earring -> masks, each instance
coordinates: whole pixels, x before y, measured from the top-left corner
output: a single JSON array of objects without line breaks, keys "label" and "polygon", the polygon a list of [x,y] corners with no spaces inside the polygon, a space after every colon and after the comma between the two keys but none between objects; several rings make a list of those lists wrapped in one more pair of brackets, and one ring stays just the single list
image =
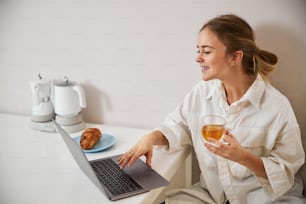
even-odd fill
[{"label": "earring", "polygon": [[253,70],[255,74],[256,72],[256,60],[253,54]]}]

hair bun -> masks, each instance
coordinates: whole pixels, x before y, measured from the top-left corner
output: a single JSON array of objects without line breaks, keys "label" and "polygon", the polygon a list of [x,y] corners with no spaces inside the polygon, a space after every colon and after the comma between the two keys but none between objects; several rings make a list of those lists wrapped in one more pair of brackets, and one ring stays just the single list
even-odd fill
[{"label": "hair bun", "polygon": [[259,50],[258,54],[261,59],[265,61],[265,62],[269,64],[274,65],[278,62],[278,59],[276,55],[270,52],[263,50]]}]

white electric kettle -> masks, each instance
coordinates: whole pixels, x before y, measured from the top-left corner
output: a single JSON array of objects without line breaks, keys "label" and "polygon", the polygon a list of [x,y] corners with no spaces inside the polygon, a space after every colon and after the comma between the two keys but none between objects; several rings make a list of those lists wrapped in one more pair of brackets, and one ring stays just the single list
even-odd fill
[{"label": "white electric kettle", "polygon": [[79,114],[80,114],[81,110],[87,106],[86,102],[85,93],[82,87],[75,82],[70,82],[66,76],[63,80],[59,80],[54,82],[54,106],[55,114],[60,116],[63,117],[73,117]]},{"label": "white electric kettle", "polygon": [[39,80],[33,81],[30,82],[30,85],[32,93],[33,105],[32,112],[32,116],[31,118],[33,122],[43,122],[50,121],[54,118],[54,113],[53,106],[50,100],[51,88],[51,81],[46,79],[42,79],[41,75],[39,73]]}]

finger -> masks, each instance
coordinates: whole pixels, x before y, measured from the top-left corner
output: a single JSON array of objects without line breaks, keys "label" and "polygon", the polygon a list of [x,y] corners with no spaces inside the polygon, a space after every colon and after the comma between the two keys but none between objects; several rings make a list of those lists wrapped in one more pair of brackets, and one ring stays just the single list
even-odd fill
[{"label": "finger", "polygon": [[139,157],[140,156],[138,156],[134,154],[129,160],[127,163],[128,166],[132,166]]},{"label": "finger", "polygon": [[224,134],[222,139],[223,143],[222,141],[223,144],[230,145],[232,141],[233,137],[232,133],[228,130],[226,130],[225,134]]},{"label": "finger", "polygon": [[210,139],[206,142],[204,144],[205,147],[212,149],[219,147],[219,145],[220,143],[215,139],[212,138]]},{"label": "finger", "polygon": [[216,147],[220,147],[220,145],[221,143],[217,140],[213,138],[210,138],[207,143],[208,145]]},{"label": "finger", "polygon": [[132,154],[132,150],[129,151],[119,157],[117,160],[118,166],[119,164],[121,168],[124,168],[130,159],[131,156],[130,155]]},{"label": "finger", "polygon": [[225,134],[221,140],[221,142],[224,146],[225,145],[229,146],[231,143],[230,139],[231,140],[230,136],[226,135]]},{"label": "finger", "polygon": [[125,157],[126,153],[124,154],[122,154],[117,160],[118,165],[119,164],[122,163]]},{"label": "finger", "polygon": [[126,166],[127,162],[126,163],[126,158],[125,157],[121,157],[118,161],[117,159],[117,163],[120,167],[122,169]]},{"label": "finger", "polygon": [[151,167],[152,165],[152,159],[153,153],[154,152],[150,151],[146,154],[146,162],[147,166]]},{"label": "finger", "polygon": [[233,137],[233,136],[232,132],[228,129],[227,128],[224,135],[226,135],[232,137]]},{"label": "finger", "polygon": [[216,140],[215,140],[208,141],[211,143],[205,143],[206,148],[211,152],[220,156],[224,157],[224,156],[228,150],[228,145],[230,145],[226,142]]},{"label": "finger", "polygon": [[125,160],[121,160],[121,161],[117,163],[120,167],[121,169],[125,168],[126,164]]},{"label": "finger", "polygon": [[210,143],[205,143],[204,146],[211,152],[215,154],[219,153],[218,152],[218,148],[219,150],[218,146]]},{"label": "finger", "polygon": [[128,158],[128,154],[131,152],[129,151],[125,153],[120,156],[117,160],[118,163],[123,162],[126,158],[127,156]]}]

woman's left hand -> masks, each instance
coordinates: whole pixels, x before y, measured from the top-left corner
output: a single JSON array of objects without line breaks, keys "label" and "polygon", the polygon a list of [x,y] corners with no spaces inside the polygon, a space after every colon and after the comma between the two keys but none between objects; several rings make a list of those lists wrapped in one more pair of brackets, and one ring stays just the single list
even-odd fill
[{"label": "woman's left hand", "polygon": [[224,135],[223,137],[223,141],[219,141],[214,139],[210,139],[209,142],[213,144],[206,143],[204,144],[207,149],[211,152],[222,157],[239,163],[240,161],[243,157],[242,157],[246,150],[243,148],[242,147],[236,139],[230,132],[229,130],[226,130]]},{"label": "woman's left hand", "polygon": [[264,166],[262,159],[260,157],[253,154],[249,152],[241,146],[234,136],[232,135],[231,135],[230,131],[226,130],[224,135],[223,137],[223,141],[219,141],[214,139],[210,139],[209,142],[213,144],[206,143],[204,144],[207,149],[211,152],[222,157],[233,161],[245,166],[255,173],[258,177],[262,177],[263,178],[268,179]]}]

